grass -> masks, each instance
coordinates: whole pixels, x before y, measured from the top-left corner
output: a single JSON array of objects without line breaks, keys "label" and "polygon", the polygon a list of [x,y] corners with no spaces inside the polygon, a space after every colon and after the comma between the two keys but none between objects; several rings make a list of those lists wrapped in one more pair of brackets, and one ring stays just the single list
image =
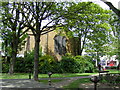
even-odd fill
[{"label": "grass", "polygon": [[105,71],[109,71],[109,73],[120,73],[120,69],[119,71],[114,69],[110,69]]},{"label": "grass", "polygon": [[[80,87],[80,83],[81,84],[85,83],[83,84],[88,83],[94,83],[90,81],[90,78],[81,78],[83,79],[79,79],[74,81],[68,85],[66,86],[61,87],[64,88],[66,90],[66,89],[69,90],[69,89],[72,90],[76,89],[76,88],[80,90],[84,90],[85,89],[81,88],[78,87]],[[101,80],[103,81],[100,81],[100,83],[109,83],[109,82],[105,80]],[[119,80],[117,81],[111,83],[114,83],[116,82],[118,85],[119,88],[120,81]],[[119,78],[120,80],[120,77],[118,77]],[[112,85],[114,84],[110,84]]]},{"label": "grass", "polygon": [[[78,88],[81,90],[83,90],[81,87],[80,89],[79,86],[80,84],[85,83],[92,83],[90,80],[90,78],[81,78],[83,79],[79,79],[74,81],[68,85],[67,86],[63,86],[63,88],[70,90],[68,89],[72,90],[70,89],[75,90],[73,89]],[[110,72],[108,73],[120,73],[120,71],[116,70],[105,70]],[[107,82],[108,83],[107,81],[103,80],[100,82],[105,82],[103,83]]]},{"label": "grass", "polygon": [[29,78],[28,75],[30,74],[24,73],[15,73],[12,75],[7,74],[9,73],[4,73],[0,74],[0,79],[28,79]]},{"label": "grass", "polygon": [[[2,73],[1,75],[0,73],[0,79],[28,79],[29,77],[29,73],[15,73],[12,75],[10,75],[6,73]],[[63,74],[54,74],[51,76],[55,78],[60,77],[76,77],[83,76],[87,76],[92,75],[97,73],[65,73]],[[48,75],[46,74],[39,74],[38,77],[41,78],[48,78]],[[33,74],[32,77],[33,79]]]},{"label": "grass", "polygon": [[79,85],[82,83],[90,83],[90,81],[91,83],[90,78],[81,78],[83,79],[79,79],[74,81],[68,85],[67,86],[63,86],[63,88],[79,88]]},{"label": "grass", "polygon": [[[6,73],[2,73],[2,75],[0,72],[0,79],[28,79],[29,77],[29,73],[15,73],[12,75],[10,75]],[[64,73],[62,74],[54,74],[51,76],[55,78],[60,77],[73,77],[86,76],[97,74],[98,73]],[[46,74],[39,74],[38,77],[41,78],[48,78],[48,75]],[[110,72],[108,73],[120,73],[120,71],[114,70],[106,70]],[[32,77],[33,79],[33,74]]]},{"label": "grass", "polygon": [[[50,81],[53,83],[55,83],[63,81],[62,79],[55,79]],[[48,80],[40,80],[38,81],[46,84],[48,84]]]}]

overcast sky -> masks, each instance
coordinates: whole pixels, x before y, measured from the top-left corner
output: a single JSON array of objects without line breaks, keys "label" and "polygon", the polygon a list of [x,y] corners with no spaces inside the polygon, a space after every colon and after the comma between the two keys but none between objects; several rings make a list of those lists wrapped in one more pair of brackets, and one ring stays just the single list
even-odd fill
[{"label": "overcast sky", "polygon": [[[92,1],[92,2],[95,2],[96,4],[99,4],[102,7],[106,9],[109,9],[109,7],[103,2],[101,0],[77,0],[77,1]],[[118,8],[118,2],[120,2],[120,0],[106,0],[112,3],[117,8]],[[120,3],[119,4],[120,4]]]},{"label": "overcast sky", "polygon": [[[64,2],[64,1],[67,1],[67,2],[73,2],[76,1],[76,2],[79,2],[79,1],[91,1],[101,5],[100,6],[102,6],[103,8],[107,8],[108,9],[109,7],[100,0],[1,0],[1,1],[33,1],[34,2],[34,1],[44,1],[44,2],[51,2],[51,1]],[[115,7],[118,8],[118,2],[120,2],[120,0],[106,0],[112,3]],[[119,4],[120,4],[120,3]],[[120,5],[119,6],[120,6]]]},{"label": "overcast sky", "polygon": [[[99,0],[93,0],[95,1],[99,4],[101,4],[99,5],[105,8],[110,8],[108,6],[101,1]],[[107,0],[110,1],[117,9],[118,7],[118,3],[120,0]]]}]

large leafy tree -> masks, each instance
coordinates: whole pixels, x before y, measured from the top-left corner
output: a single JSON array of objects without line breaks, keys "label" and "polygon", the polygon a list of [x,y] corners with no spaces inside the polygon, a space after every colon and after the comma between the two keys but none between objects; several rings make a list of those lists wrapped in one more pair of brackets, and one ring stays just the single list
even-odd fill
[{"label": "large leafy tree", "polygon": [[[118,57],[120,57],[120,51],[119,50],[120,50],[120,27],[117,27],[117,26],[120,26],[120,22],[119,21],[120,21],[120,10],[115,7],[111,2],[109,2],[109,0],[100,0],[103,1],[104,3],[107,4],[110,8],[118,16],[117,19],[114,21],[116,23],[117,22],[117,26],[114,26],[117,27],[117,35],[118,35],[118,40],[117,40],[118,42],[117,43],[118,43]],[[120,63],[119,63],[119,68],[120,68]],[[119,59],[119,62],[120,62],[120,58],[118,58]]]},{"label": "large leafy tree", "polygon": [[[112,31],[111,44],[110,46],[112,47],[110,51],[111,51],[111,55],[115,55],[118,57],[116,59],[120,60],[120,24],[119,26],[120,22],[118,19],[117,15],[116,14],[112,14],[112,16],[110,20],[110,24],[112,28],[111,27]],[[120,68],[120,67],[119,66],[119,68]]]},{"label": "large leafy tree", "polygon": [[110,7],[110,10],[111,8],[113,12],[117,14],[116,15],[120,18],[120,10],[115,7],[111,2],[108,1],[110,0],[100,0],[102,1]]},{"label": "large leafy tree", "polygon": [[[26,8],[22,11],[22,15],[26,18],[26,26],[31,29],[32,33],[33,33],[35,42],[34,49],[34,80],[38,80],[38,69],[39,53],[40,39],[41,35],[45,34],[54,30],[55,30],[56,27],[58,27],[62,26],[61,22],[63,21],[60,22],[61,19],[62,21],[62,15],[64,14],[62,9],[64,9],[65,7],[63,8],[63,3],[47,2],[26,2],[21,4],[24,6],[22,7]],[[46,23],[43,23],[44,22]]]},{"label": "large leafy tree", "polygon": [[14,67],[16,59],[16,56],[18,52],[18,50],[20,50],[23,48],[21,47],[25,42],[26,34],[25,34],[28,29],[25,29],[23,32],[23,30],[25,27],[24,23],[25,23],[24,19],[20,13],[21,7],[20,3],[11,2],[13,3],[6,2],[2,2],[1,12],[2,18],[1,27],[2,25],[1,30],[1,35],[3,42],[4,40],[3,45],[3,47],[7,56],[8,56],[12,59],[10,59],[10,64],[9,73],[12,74],[14,73]]},{"label": "large leafy tree", "polygon": [[[106,45],[108,30],[109,32],[109,25],[107,23],[108,18],[110,18],[110,14],[109,16],[110,11],[109,10],[105,10],[100,7],[100,6],[90,2],[81,2],[77,4],[73,4],[73,6],[68,8],[70,14],[71,11],[72,12],[78,11],[76,13],[72,13],[74,14],[68,17],[64,17],[66,18],[66,21],[64,21],[68,24],[67,25],[65,29],[68,36],[70,34],[74,36],[72,37],[77,37],[78,39],[77,43],[78,41],[79,43],[75,46],[76,48],[78,44],[77,53],[77,54],[82,55],[83,49],[84,49],[89,46],[89,51],[92,50],[94,50],[94,52],[102,51],[102,47],[105,43]],[[84,7],[84,9],[79,9],[83,7]]]}]

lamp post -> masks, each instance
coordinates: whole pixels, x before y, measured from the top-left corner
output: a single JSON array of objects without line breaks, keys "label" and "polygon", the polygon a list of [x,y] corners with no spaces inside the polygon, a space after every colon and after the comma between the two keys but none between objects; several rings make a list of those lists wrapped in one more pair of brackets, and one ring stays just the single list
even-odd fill
[{"label": "lamp post", "polygon": [[31,79],[31,70],[29,68],[29,79]]},{"label": "lamp post", "polygon": [[93,83],[94,81],[94,90],[97,90],[97,84],[100,80],[100,78],[96,76],[94,76],[94,77],[90,79]]},{"label": "lamp post", "polygon": [[51,78],[52,72],[48,72],[49,80],[48,80],[50,87],[51,85]]}]

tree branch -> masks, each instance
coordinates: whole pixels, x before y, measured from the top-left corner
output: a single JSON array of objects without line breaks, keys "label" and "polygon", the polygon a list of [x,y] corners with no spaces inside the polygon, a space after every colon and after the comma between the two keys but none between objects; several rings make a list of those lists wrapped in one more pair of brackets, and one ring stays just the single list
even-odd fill
[{"label": "tree branch", "polygon": [[112,11],[116,13],[118,16],[119,18],[120,16],[120,10],[114,7],[112,3],[107,1],[108,0],[100,0],[102,1],[110,7],[111,10],[112,8]]}]

